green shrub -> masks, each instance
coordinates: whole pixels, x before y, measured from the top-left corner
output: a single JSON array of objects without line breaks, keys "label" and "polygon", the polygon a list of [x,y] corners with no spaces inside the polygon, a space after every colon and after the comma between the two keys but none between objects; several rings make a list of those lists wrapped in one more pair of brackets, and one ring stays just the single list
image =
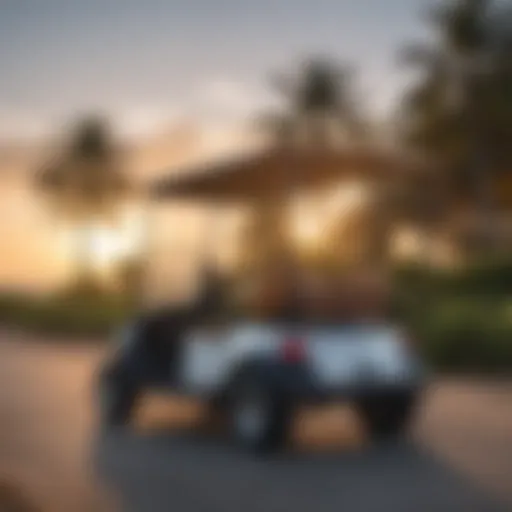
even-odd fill
[{"label": "green shrub", "polygon": [[394,280],[397,288],[410,294],[418,292],[429,296],[466,295],[491,296],[512,296],[512,257],[508,256],[500,259],[486,260],[471,263],[456,269],[440,269],[418,264],[412,264],[400,265],[394,269]]},{"label": "green shrub", "polygon": [[103,295],[93,296],[61,296],[38,298],[15,296],[6,296],[0,297],[0,321],[7,324],[47,334],[73,336],[94,336],[106,334],[114,327],[127,318],[134,311],[130,302],[127,298]]},{"label": "green shrub", "polygon": [[406,265],[395,269],[394,275],[395,281],[393,307],[396,316],[405,323],[420,342],[425,357],[436,368],[452,371],[512,371],[512,257],[475,262],[460,268],[449,270],[436,269],[418,265]]},{"label": "green shrub", "polygon": [[479,372],[484,371],[497,372],[512,371],[512,323],[511,302],[503,300],[485,300],[465,297],[440,301],[428,307],[409,324],[411,329],[419,341],[422,352],[431,365],[442,370]]}]

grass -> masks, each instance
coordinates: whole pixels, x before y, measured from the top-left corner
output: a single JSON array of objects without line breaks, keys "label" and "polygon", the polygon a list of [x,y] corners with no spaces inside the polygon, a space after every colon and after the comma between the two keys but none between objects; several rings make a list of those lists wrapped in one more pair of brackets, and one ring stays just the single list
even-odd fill
[{"label": "grass", "polygon": [[106,295],[91,297],[62,295],[39,298],[11,295],[0,296],[0,321],[5,325],[22,328],[39,333],[56,336],[77,337],[100,337],[105,335],[131,315],[134,309],[127,298]]}]

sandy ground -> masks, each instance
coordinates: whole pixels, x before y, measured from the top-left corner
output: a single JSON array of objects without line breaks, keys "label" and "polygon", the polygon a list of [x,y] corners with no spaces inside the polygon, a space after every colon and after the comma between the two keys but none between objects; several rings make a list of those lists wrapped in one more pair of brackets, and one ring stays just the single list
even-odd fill
[{"label": "sandy ground", "polygon": [[[31,500],[41,504],[42,511],[63,512],[122,510],[149,510],[287,510],[283,499],[297,499],[295,510],[309,510],[313,502],[318,510],[338,509],[342,502],[352,510],[422,510],[500,510],[499,501],[512,509],[512,382],[485,382],[474,380],[444,380],[433,384],[417,419],[410,446],[372,452],[357,418],[347,406],[339,405],[328,408],[303,410],[298,415],[290,445],[291,460],[267,466],[256,465],[214,436],[207,439],[182,436],[182,427],[196,426],[202,414],[200,405],[155,397],[146,400],[139,413],[136,428],[131,434],[114,438],[98,438],[92,406],[91,380],[101,356],[101,350],[83,345],[55,344],[4,331],[0,336],[0,477],[23,487]],[[246,491],[247,504],[232,496],[238,478],[242,487],[249,479],[254,487]],[[337,453],[322,459],[322,453]],[[198,501],[198,493],[209,497]],[[250,500],[252,491],[259,498]]]}]

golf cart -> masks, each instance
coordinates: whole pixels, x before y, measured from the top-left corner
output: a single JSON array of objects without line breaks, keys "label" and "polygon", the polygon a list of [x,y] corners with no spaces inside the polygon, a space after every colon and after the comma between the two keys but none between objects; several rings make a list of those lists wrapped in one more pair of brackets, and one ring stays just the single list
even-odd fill
[{"label": "golf cart", "polygon": [[[198,299],[190,305],[145,314],[130,322],[119,331],[114,350],[103,366],[99,380],[101,416],[108,425],[128,424],[145,390],[157,387],[202,399],[223,416],[232,435],[245,448],[256,451],[279,449],[285,440],[293,411],[297,404],[343,399],[354,403],[373,436],[399,435],[404,432],[415,410],[424,382],[424,370],[403,330],[386,316],[386,291],[382,279],[355,279],[352,271],[334,286],[317,286],[305,278],[293,255],[274,250],[257,272],[252,273],[252,289],[242,307],[233,308],[226,285],[214,268],[205,270]],[[260,215],[264,211],[277,224],[283,213],[275,204],[284,205],[295,191],[332,183],[341,178],[364,176],[374,183],[400,183],[389,179],[390,173],[403,175],[406,166],[381,155],[343,150],[283,148],[273,150],[238,161],[225,163],[204,172],[194,172],[158,182],[152,190],[154,198],[199,200],[221,205],[244,204]],[[385,208],[380,208],[372,220],[380,227],[372,230],[373,238],[385,232]],[[255,251],[267,243],[260,239],[255,241]],[[380,198],[391,196],[378,187]],[[375,260],[365,268],[380,268]],[[322,284],[331,284],[335,278],[329,276]]]}]

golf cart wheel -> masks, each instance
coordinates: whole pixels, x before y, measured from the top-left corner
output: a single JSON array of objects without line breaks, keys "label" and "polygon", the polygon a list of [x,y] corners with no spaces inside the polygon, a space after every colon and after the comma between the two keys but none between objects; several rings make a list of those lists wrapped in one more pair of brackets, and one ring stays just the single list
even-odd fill
[{"label": "golf cart wheel", "polygon": [[415,401],[413,395],[405,395],[398,397],[386,398],[386,397],[361,400],[358,406],[359,412],[371,437],[375,439],[396,438],[405,435],[412,419]]},{"label": "golf cart wheel", "polygon": [[201,425],[202,430],[208,433],[221,433],[225,431],[227,419],[227,412],[224,404],[213,400],[205,405],[204,413],[202,418]]},{"label": "golf cart wheel", "polygon": [[105,426],[120,426],[128,424],[132,417],[135,405],[137,394],[135,387],[123,382],[119,379],[110,376],[101,379],[99,389],[99,401],[100,417],[101,423]]},{"label": "golf cart wheel", "polygon": [[256,453],[267,453],[280,450],[285,444],[289,430],[290,410],[289,404],[275,395],[269,387],[254,379],[243,379],[238,382],[231,395],[229,405],[229,422],[231,432],[237,443],[247,450]]}]

